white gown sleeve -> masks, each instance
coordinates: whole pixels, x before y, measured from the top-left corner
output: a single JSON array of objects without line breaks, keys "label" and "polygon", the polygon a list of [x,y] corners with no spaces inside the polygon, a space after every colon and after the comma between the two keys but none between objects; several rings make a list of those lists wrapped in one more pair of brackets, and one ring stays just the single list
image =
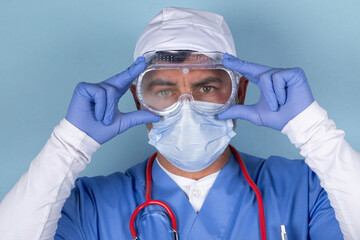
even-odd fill
[{"label": "white gown sleeve", "polygon": [[79,173],[85,169],[86,165],[90,162],[91,156],[100,146],[97,142],[69,122],[64,118],[54,130],[50,138],[38,156],[32,161],[29,169],[5,197],[0,205],[0,240],[6,240],[25,239],[29,240],[48,239],[53,239],[57,226],[57,221],[61,216],[61,212],[64,202],[69,196]]},{"label": "white gown sleeve", "polygon": [[305,161],[308,165],[319,177],[321,186],[326,190],[331,205],[334,209],[336,217],[340,225],[341,230],[346,240],[355,239],[359,239],[360,231],[360,153],[354,150],[344,139],[345,134],[344,131],[336,129],[335,123],[330,119],[328,119],[327,112],[319,106],[317,102],[315,102],[293,119],[285,126],[282,132],[287,135],[292,143],[301,150],[300,154],[305,157]]}]

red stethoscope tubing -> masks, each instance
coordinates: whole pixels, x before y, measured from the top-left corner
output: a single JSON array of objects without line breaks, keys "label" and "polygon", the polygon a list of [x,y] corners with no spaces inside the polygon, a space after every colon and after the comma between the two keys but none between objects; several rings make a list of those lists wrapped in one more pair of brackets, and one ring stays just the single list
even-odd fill
[{"label": "red stethoscope tubing", "polygon": [[[152,173],[151,175],[153,161],[154,161],[158,153],[154,153],[150,158],[147,164],[146,173],[146,185],[145,202],[138,206],[133,213],[130,219],[130,231],[133,239],[137,239],[137,233],[135,229],[134,223],[137,215],[144,207],[151,205],[157,205],[161,206],[165,209],[168,214],[171,221],[172,228],[175,234],[177,234],[177,224],[175,215],[167,204],[159,200],[151,200],[151,195]],[[264,210],[262,196],[257,186],[253,181],[249,175],[244,162],[237,150],[231,145],[229,145],[230,149],[235,156],[239,163],[243,174],[246,180],[255,193],[257,199],[259,215],[260,229],[261,236],[261,240],[266,240],[266,232]]]},{"label": "red stethoscope tubing", "polygon": [[137,239],[137,233],[135,229],[134,223],[137,215],[141,210],[147,206],[152,205],[158,205],[164,208],[168,214],[171,221],[172,228],[175,234],[177,234],[177,223],[176,218],[170,207],[164,202],[159,200],[151,200],[151,194],[152,176],[151,172],[153,163],[158,153],[154,153],[150,158],[148,161],[146,171],[146,187],[145,198],[145,202],[138,206],[134,211],[131,216],[130,221],[130,231],[133,238],[133,239]]},{"label": "red stethoscope tubing", "polygon": [[235,156],[239,163],[242,171],[246,180],[255,193],[257,199],[259,215],[260,229],[261,236],[261,240],[266,240],[266,232],[265,219],[263,201],[261,193],[258,188],[249,175],[244,162],[237,150],[231,145],[229,145],[230,148],[232,152]]}]

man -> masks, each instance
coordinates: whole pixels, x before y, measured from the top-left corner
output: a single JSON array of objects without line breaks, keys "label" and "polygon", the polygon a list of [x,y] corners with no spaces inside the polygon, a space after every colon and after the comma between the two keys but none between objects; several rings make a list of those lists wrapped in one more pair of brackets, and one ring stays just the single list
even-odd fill
[{"label": "man", "polygon": [[[125,71],[99,84],[81,83],[77,85],[65,119],[56,128],[43,150],[32,163],[29,170],[5,198],[0,208],[0,228],[3,239],[49,239],[55,235],[55,239],[133,239],[136,235],[140,239],[173,239],[175,229],[179,239],[249,239],[280,239],[280,226],[284,224],[289,239],[342,239],[344,235],[348,239],[355,239],[359,231],[356,223],[349,222],[359,218],[350,212],[351,207],[356,210],[357,191],[351,192],[351,184],[358,182],[359,156],[344,140],[342,131],[337,130],[333,122],[327,118],[325,111],[315,102],[303,71],[299,68],[279,69],[245,62],[235,57],[236,53],[231,33],[221,16],[212,13],[188,9],[166,8],[149,23],[138,40],[134,55],[136,62]],[[86,166],[92,155],[101,145],[134,125],[148,123],[150,142],[158,151],[153,163],[144,162],[130,169],[124,174],[118,172],[106,177],[82,178],[75,182],[76,177]],[[237,152],[229,147],[229,141],[234,136],[232,119],[246,119],[258,125],[265,126],[281,131],[301,150],[312,170],[302,161],[291,161],[278,157],[271,157],[265,160],[242,153],[238,156]],[[136,78],[136,87],[132,87],[135,100],[141,110],[130,113],[121,113],[117,107],[117,103]],[[244,106],[247,78],[261,89],[260,102],[251,106]],[[149,203],[153,200],[161,200],[155,203],[164,206],[168,213],[161,207],[152,205],[139,209],[142,203]],[[236,72],[246,77],[239,80]],[[172,223],[167,216],[173,213]],[[131,214],[138,209],[138,216]]]}]

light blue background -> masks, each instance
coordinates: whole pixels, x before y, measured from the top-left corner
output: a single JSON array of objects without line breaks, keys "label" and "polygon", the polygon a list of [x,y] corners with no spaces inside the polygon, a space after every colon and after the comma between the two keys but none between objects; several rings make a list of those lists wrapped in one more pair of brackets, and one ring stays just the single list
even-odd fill
[{"label": "light blue background", "polygon": [[[31,161],[40,151],[54,128],[65,115],[75,85],[80,81],[99,82],[123,70],[131,64],[133,51],[137,38],[148,21],[164,7],[169,6],[187,7],[217,12],[224,16],[234,36],[238,56],[245,60],[277,67],[302,67],[305,71],[316,99],[328,112],[330,117],[347,133],[346,139],[355,149],[359,150],[360,142],[360,107],[360,0],[338,1],[333,0],[321,1],[307,0],[303,1],[281,0],[265,1],[253,0],[249,1],[237,0],[220,1],[198,0],[177,1],[173,0],[97,1],[44,1],[0,1],[0,193],[1,200],[28,168]],[[153,153],[154,149],[148,145],[145,126],[139,126],[129,130],[101,147],[93,156],[92,162],[82,175],[106,175],[118,170],[123,171]],[[291,158],[300,158],[298,150],[288,142],[287,137],[278,132],[251,124],[244,121],[238,121],[237,135],[231,143],[242,151],[262,157],[273,155],[280,155]],[[118,105],[122,111],[132,111],[136,108],[128,92]],[[249,86],[247,103],[255,103],[259,94],[255,86]]]}]

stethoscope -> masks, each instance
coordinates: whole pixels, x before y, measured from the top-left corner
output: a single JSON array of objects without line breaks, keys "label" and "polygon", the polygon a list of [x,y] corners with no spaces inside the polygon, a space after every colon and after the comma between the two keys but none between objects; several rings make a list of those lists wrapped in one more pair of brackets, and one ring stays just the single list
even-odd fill
[{"label": "stethoscope", "polygon": [[[153,163],[158,153],[154,153],[148,161],[146,171],[146,183],[145,202],[138,206],[134,211],[131,216],[130,221],[130,231],[132,236],[134,240],[137,240],[137,233],[135,229],[134,223],[137,215],[141,210],[147,206],[152,205],[159,205],[165,209],[171,221],[171,225],[173,233],[174,240],[178,240],[178,232],[176,219],[174,214],[170,208],[165,202],[158,200],[151,200],[151,192],[152,176],[151,172]],[[249,175],[244,162],[237,150],[233,146],[229,145],[232,152],[235,156],[239,163],[243,174],[246,180],[255,193],[257,200],[258,205],[260,226],[261,240],[266,240],[266,233],[264,211],[263,202],[261,194],[258,188]]]}]

